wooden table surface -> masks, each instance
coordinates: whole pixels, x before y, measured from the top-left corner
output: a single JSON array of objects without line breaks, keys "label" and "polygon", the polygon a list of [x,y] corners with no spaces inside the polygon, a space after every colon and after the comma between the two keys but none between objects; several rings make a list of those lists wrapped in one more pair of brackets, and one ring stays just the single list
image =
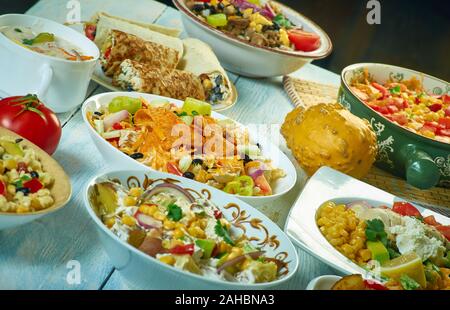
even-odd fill
[{"label": "wooden table surface", "polygon": [[[113,267],[97,236],[94,224],[84,209],[82,195],[86,184],[93,177],[111,168],[106,166],[91,140],[83,123],[80,106],[72,111],[58,115],[63,126],[62,140],[54,157],[64,168],[70,177],[73,185],[73,197],[69,204],[60,211],[18,228],[0,231],[0,289],[140,289],[131,283],[125,283],[119,272]],[[281,78],[263,79],[251,79],[229,74],[236,86],[239,94],[237,105],[222,113],[244,124],[256,123],[263,124],[281,124],[292,106],[282,86]],[[172,27],[183,28],[177,11],[153,0],[80,0],[82,20],[88,20],[96,11],[105,11],[111,14]],[[299,249],[298,251],[300,264],[297,274],[282,288],[291,289],[304,289],[310,280],[323,274],[337,274],[335,270]],[[41,0],[26,13],[61,22],[65,22],[68,11],[66,4],[74,1]],[[310,80],[338,85],[340,76],[313,65],[307,65],[292,75]],[[294,204],[305,181],[303,173],[298,169],[299,180],[294,188],[288,195],[275,201],[272,207],[276,208],[284,206],[286,210]],[[78,285],[66,280],[68,274],[73,268],[72,261],[80,262],[81,281]],[[92,82],[86,97],[109,91]],[[282,148],[290,156],[286,149]]]}]

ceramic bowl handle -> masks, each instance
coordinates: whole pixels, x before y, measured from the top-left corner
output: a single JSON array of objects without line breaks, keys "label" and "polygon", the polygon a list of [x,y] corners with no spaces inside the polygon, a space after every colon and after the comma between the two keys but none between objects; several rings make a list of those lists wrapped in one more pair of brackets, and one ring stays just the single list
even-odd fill
[{"label": "ceramic bowl handle", "polygon": [[53,70],[49,64],[44,64],[41,68],[41,73],[42,79],[40,84],[37,90],[36,91],[37,96],[42,99],[46,94],[47,92],[53,77]]},{"label": "ceramic bowl handle", "polygon": [[432,159],[430,155],[423,151],[419,149],[413,144],[408,144],[401,150],[403,157],[405,160],[405,169],[406,179],[409,184],[420,189],[428,189],[433,187],[437,185],[439,181],[440,177],[440,173],[439,169],[435,163]]}]

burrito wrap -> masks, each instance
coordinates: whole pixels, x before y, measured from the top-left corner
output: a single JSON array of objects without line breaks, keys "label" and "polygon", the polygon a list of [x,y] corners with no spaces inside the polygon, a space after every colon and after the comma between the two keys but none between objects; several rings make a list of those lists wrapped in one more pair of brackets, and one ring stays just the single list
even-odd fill
[{"label": "burrito wrap", "polygon": [[171,70],[175,69],[179,61],[179,55],[176,50],[151,42],[142,40],[136,36],[116,30],[112,30],[110,33],[110,37],[104,43],[112,42],[111,50],[108,57],[102,56],[102,66],[106,76],[113,76],[118,67],[124,60],[129,59],[146,64],[149,66],[160,68],[162,67]]},{"label": "burrito wrap", "polygon": [[117,70],[113,78],[113,85],[127,90],[154,94],[182,100],[190,97],[201,100],[205,100],[205,96],[201,81],[198,77],[189,72],[178,70],[171,70],[155,68],[132,60],[126,60],[120,64],[119,70]]},{"label": "burrito wrap", "polygon": [[[223,88],[222,91],[224,96],[215,103],[219,104],[230,105],[232,102],[232,85],[228,77],[226,72],[220,63],[210,46],[200,40],[191,38],[183,39],[184,51],[184,55],[179,64],[177,69],[193,73],[195,75],[200,77],[204,75],[213,76],[221,76]],[[216,100],[211,100],[213,104]],[[212,92],[211,95],[215,95]],[[207,98],[209,101],[211,98]]]}]

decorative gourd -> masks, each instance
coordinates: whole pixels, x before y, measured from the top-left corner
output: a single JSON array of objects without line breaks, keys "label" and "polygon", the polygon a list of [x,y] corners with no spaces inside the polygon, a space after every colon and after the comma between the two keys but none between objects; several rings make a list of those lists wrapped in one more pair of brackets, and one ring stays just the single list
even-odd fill
[{"label": "decorative gourd", "polygon": [[285,138],[288,146],[299,163],[309,176],[313,175],[321,166],[327,166],[357,178],[362,178],[367,174],[375,160],[377,151],[377,143],[376,136],[367,120],[360,119],[336,102],[335,104],[320,104],[312,106],[306,109],[298,108],[288,114],[281,129],[282,134]]}]

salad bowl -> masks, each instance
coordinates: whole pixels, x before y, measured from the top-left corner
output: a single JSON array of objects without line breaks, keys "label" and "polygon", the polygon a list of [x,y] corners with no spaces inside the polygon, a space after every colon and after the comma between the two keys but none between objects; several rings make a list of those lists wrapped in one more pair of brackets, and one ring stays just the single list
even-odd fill
[{"label": "salad bowl", "polygon": [[341,74],[341,85],[338,97],[339,102],[347,108],[354,114],[369,121],[378,137],[379,152],[376,165],[393,174],[406,179],[409,184],[421,189],[427,189],[435,186],[450,187],[450,144],[418,134],[390,120],[384,115],[375,111],[360,99],[351,88],[351,81],[366,70],[374,81],[381,84],[388,80],[392,80],[398,83],[414,77],[422,81],[423,88],[428,94],[436,96],[449,96],[450,88],[449,83],[434,77],[412,70],[390,65],[373,63],[360,63],[346,67]]},{"label": "salad bowl", "polygon": [[[295,244],[320,260],[344,274],[361,274],[369,277],[376,276],[351,260],[342,254],[330,244],[319,228],[317,221],[319,211],[322,205],[330,200],[338,204],[350,204],[363,201],[369,205],[376,207],[385,206],[390,207],[396,202],[402,201],[393,195],[346,175],[327,167],[323,167],[316,172],[306,185],[297,201],[291,211],[286,222],[285,231]],[[428,216],[434,216],[435,220],[443,225],[450,225],[450,219],[442,215],[427,209],[414,205],[424,218]],[[316,194],[320,191],[320,195]]]},{"label": "salad bowl", "polygon": [[32,212],[18,213],[0,212],[0,230],[11,228],[26,224],[56,211],[64,207],[69,201],[71,197],[72,191],[71,183],[69,178],[63,169],[51,156],[34,144],[11,131],[4,128],[0,127],[0,137],[12,137],[20,140],[21,145],[34,151],[38,159],[42,164],[43,170],[53,176],[55,181],[50,190],[51,195],[53,196],[54,202],[51,206],[42,210]]},{"label": "salad bowl", "polygon": [[225,68],[230,71],[240,75],[258,78],[270,77],[286,75],[295,71],[314,60],[324,58],[330,54],[332,50],[332,43],[326,32],[312,21],[294,10],[277,2],[275,3],[281,7],[283,13],[296,25],[302,25],[306,31],[315,33],[320,36],[321,42],[321,46],[316,50],[308,52],[283,50],[259,46],[221,31],[201,20],[187,7],[185,0],[173,0],[174,5],[177,7],[181,14],[181,18],[185,29],[189,36],[198,38],[211,46]]},{"label": "salad bowl", "polygon": [[[154,100],[164,100],[174,104],[179,107],[183,105],[182,101],[164,97],[142,93],[126,92],[117,92],[113,93],[105,93],[97,95],[87,99],[84,103],[82,109],[83,118],[89,134],[97,148],[111,168],[152,170],[153,169],[133,159],[113,146],[99,134],[92,126],[87,116],[89,112],[97,111],[99,107],[106,106],[115,98],[121,96],[126,96],[134,98],[142,98],[150,102]],[[294,186],[297,178],[297,174],[295,168],[292,163],[284,153],[276,146],[264,138],[258,136],[258,140],[261,150],[261,155],[265,158],[272,159],[275,167],[282,169],[285,172],[286,176],[275,181],[272,190],[273,194],[266,196],[238,196],[238,198],[255,207],[267,210],[266,214],[271,218],[277,218],[277,208],[270,208],[272,201],[288,193]],[[219,120],[228,120],[228,118],[220,114],[213,111],[211,116]],[[256,132],[252,132],[251,128],[249,128],[250,137],[256,137]]]},{"label": "salad bowl", "polygon": [[[134,287],[150,289],[263,289],[276,287],[289,280],[295,273],[298,267],[298,259],[296,251],[289,239],[280,228],[261,213],[238,199],[206,185],[184,178],[165,173],[140,169],[109,172],[96,177],[89,182],[84,193],[85,207],[96,227],[102,244],[114,265],[124,278]],[[212,277],[206,273],[200,274],[195,274],[167,264],[158,259],[150,256],[127,242],[123,241],[104,224],[99,213],[97,203],[95,202],[96,184],[109,180],[128,188],[139,187],[145,189],[154,186],[160,182],[170,182],[190,192],[193,196],[204,197],[221,211],[221,215],[231,223],[230,234],[238,233],[245,233],[254,246],[259,247],[266,257],[273,257],[282,262],[284,269],[279,269],[278,278],[272,282],[258,283],[246,283],[226,281],[216,276]]]}]

